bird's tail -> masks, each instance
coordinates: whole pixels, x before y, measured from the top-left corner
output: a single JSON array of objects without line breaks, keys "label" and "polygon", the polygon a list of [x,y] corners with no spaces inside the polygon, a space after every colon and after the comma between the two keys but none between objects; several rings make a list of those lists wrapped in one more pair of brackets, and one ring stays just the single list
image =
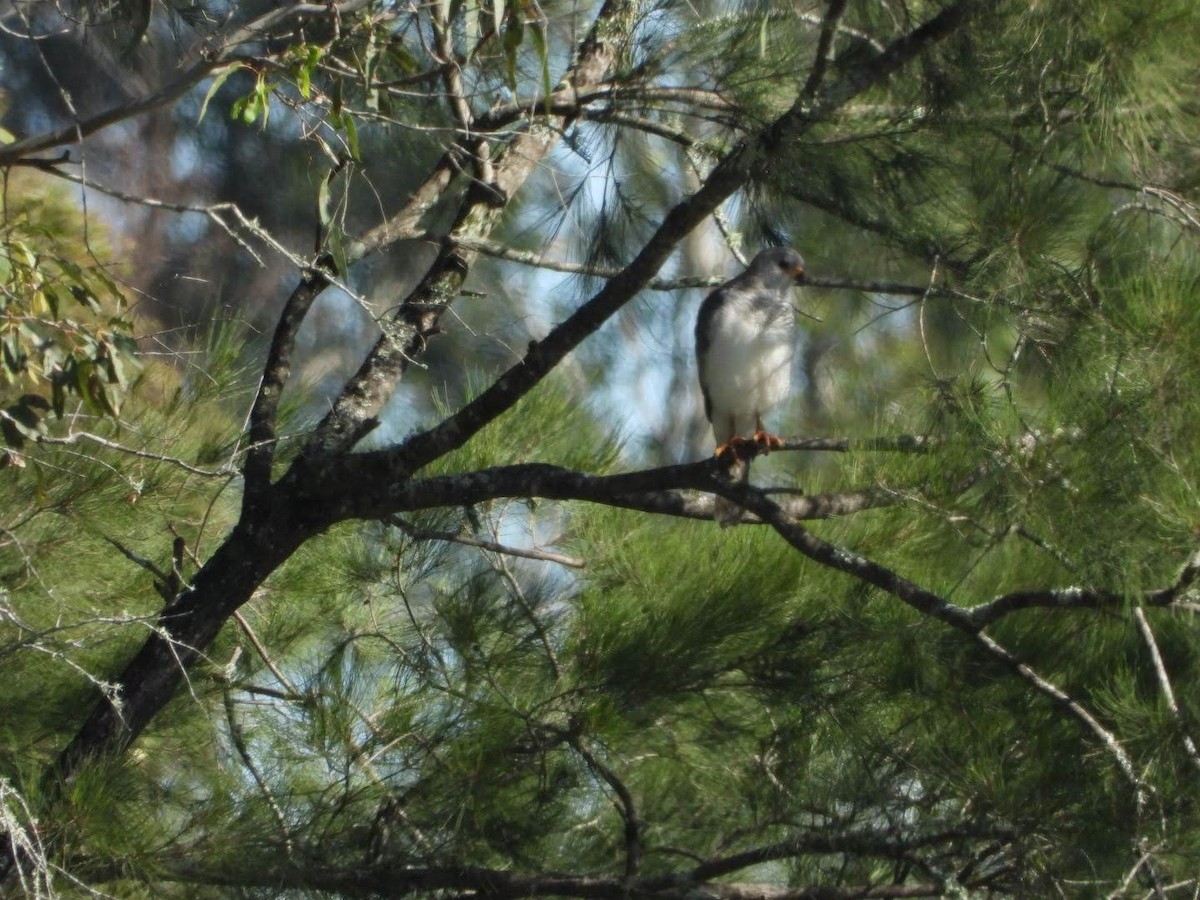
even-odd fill
[{"label": "bird's tail", "polygon": [[[714,518],[722,528],[726,528],[738,522],[742,518],[744,510],[739,504],[724,497],[716,496],[714,506]],[[748,460],[739,459],[727,469],[730,480],[735,483],[743,485],[748,483],[750,464]]]}]

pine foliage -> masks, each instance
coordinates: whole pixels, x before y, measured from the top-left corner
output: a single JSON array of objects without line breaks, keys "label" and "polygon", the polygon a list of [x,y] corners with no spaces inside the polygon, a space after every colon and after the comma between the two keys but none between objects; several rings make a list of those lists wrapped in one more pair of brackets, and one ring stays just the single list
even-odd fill
[{"label": "pine foliage", "polygon": [[[1196,889],[1200,865],[1196,507],[1200,452],[1200,241],[1195,50],[1200,18],[1190,2],[602,4],[453,2],[408,7],[379,2],[263,32],[201,82],[206,128],[321,159],[323,188],[280,174],[295,202],[319,199],[317,257],[289,259],[298,297],[317,284],[343,291],[314,313],[287,391],[272,382],[281,341],[227,323],[162,340],[157,323],[122,314],[127,295],[100,260],[78,277],[113,294],[79,332],[141,336],[137,374],[94,344],[93,374],[125,402],[11,367],[8,423],[21,389],[61,385],[0,476],[0,820],[3,885],[31,896],[546,896],[797,900],[808,896],[1163,896]],[[712,452],[695,403],[690,341],[698,280],[724,278],[727,257],[790,242],[809,260],[799,389],[773,427],[791,436],[845,438],[835,452],[788,450],[755,462],[746,523],[722,530],[709,520],[711,493],[737,493],[710,465],[667,466]],[[30,309],[39,279],[71,280],[87,210],[22,202],[0,230],[7,331]],[[235,601],[203,647],[174,644],[173,622],[232,541],[268,553],[263,533],[303,535]],[[155,639],[180,655],[175,690],[131,741],[64,763],[96,711],[121,710],[138,687],[126,677]],[[258,22],[223,5],[122,4],[107,35],[124,54],[224,32],[210,12]],[[554,344],[600,291],[616,290],[645,244],[678,245],[651,290],[591,323],[579,347]],[[378,234],[379,212],[444,161],[444,186],[407,225],[405,260],[351,265]],[[661,238],[662,228],[731,158],[769,147],[701,230]],[[357,444],[323,456],[309,439],[340,411],[367,401],[389,370],[405,389],[358,422]],[[367,376],[337,394],[362,354],[340,316],[383,296],[392,305]],[[579,36],[600,19],[615,46],[604,83],[565,87],[556,78],[593,51]],[[863,75],[960,6],[975,16],[884,78]],[[386,479],[287,494],[332,465]],[[513,161],[530,153],[530,180],[510,197],[483,177]],[[257,417],[276,387],[284,399],[267,441],[256,442]],[[539,158],[524,140],[543,133],[562,141]],[[226,231],[272,247],[255,222]],[[57,162],[25,163],[50,178]],[[817,519],[789,518],[806,501]]]}]

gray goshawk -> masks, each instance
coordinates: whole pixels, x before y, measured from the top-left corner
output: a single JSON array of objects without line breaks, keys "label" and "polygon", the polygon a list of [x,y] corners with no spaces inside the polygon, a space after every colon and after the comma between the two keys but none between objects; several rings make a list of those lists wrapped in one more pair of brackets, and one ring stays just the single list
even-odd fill
[{"label": "gray goshawk", "polygon": [[[700,383],[707,415],[717,443],[716,456],[730,468],[730,475],[744,482],[748,477],[748,461],[781,445],[781,439],[763,430],[763,415],[786,398],[791,389],[792,362],[797,338],[795,313],[791,300],[793,286],[804,282],[805,260],[792,248],[779,247],[761,251],[743,273],[715,289],[701,305],[696,324],[696,348]],[[718,501],[717,519],[727,524],[740,516],[740,511]]]}]

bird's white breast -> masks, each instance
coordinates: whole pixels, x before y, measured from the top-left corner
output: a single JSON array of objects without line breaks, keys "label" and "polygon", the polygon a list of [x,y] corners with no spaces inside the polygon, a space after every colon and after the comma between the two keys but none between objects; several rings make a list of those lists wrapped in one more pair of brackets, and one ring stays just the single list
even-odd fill
[{"label": "bird's white breast", "polygon": [[719,441],[728,438],[728,420],[733,416],[736,433],[745,435],[753,431],[755,416],[763,415],[784,400],[790,392],[795,333],[793,321],[789,318],[765,329],[732,303],[715,313],[709,332],[711,344],[703,362],[701,376],[711,399],[713,428]]}]

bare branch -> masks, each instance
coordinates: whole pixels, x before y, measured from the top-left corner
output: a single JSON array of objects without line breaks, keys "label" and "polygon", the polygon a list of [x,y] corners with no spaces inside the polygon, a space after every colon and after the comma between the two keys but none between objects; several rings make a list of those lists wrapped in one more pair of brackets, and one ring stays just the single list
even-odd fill
[{"label": "bare branch", "polygon": [[197,467],[179,458],[164,454],[155,453],[127,446],[103,437],[87,432],[72,432],[65,436],[59,437],[48,435],[38,435],[37,443],[46,445],[65,446],[77,444],[84,441],[136,457],[174,465],[192,474],[213,478],[226,478],[235,473],[231,468],[208,470]]},{"label": "bare branch", "polygon": [[[947,36],[987,4],[978,0],[959,0],[892,44],[882,53],[849,72],[821,92],[813,104],[801,99],[754,139],[741,143],[721,160],[696,192],[672,208],[632,262],[607,282],[600,291],[540,341],[531,344],[524,358],[472,401],[435,428],[415,435],[390,453],[392,480],[403,478],[462,443],[518,401],[570,352],[637,294],[670,256],[678,242],[737,190],[769,169],[780,148],[791,144],[815,123],[829,116],[860,93],[883,80],[931,45]],[[307,452],[319,454],[352,446],[384,396],[376,397],[380,384],[392,385],[396,381],[371,362],[355,376],[335,408],[317,430]],[[402,359],[421,345],[417,342],[393,355],[390,367],[403,371]],[[462,237],[477,238],[491,230],[474,227]],[[524,151],[539,160],[549,145],[543,143],[537,151]],[[443,303],[449,300],[444,288],[430,299]],[[371,361],[384,358],[383,343],[372,354]],[[459,259],[452,253],[443,253],[447,266]],[[423,328],[412,329],[423,343]],[[607,69],[606,64],[596,73],[597,81]],[[420,290],[414,297],[428,303]],[[458,242],[457,230],[451,240]]]},{"label": "bare branch", "polygon": [[296,866],[240,871],[179,863],[170,867],[166,874],[180,881],[209,885],[264,886],[276,890],[292,886],[335,892],[345,896],[376,896],[403,897],[418,893],[447,892],[460,896],[485,896],[494,900],[518,900],[531,897],[556,896],[594,900],[677,900],[681,897],[701,896],[715,900],[879,900],[944,896],[945,885],[940,882],[909,884],[865,884],[840,887],[821,885],[786,887],[770,883],[691,883],[686,877],[665,884],[666,879],[656,879],[651,888],[636,880],[546,873],[531,875],[504,870],[475,867],[408,867],[389,861],[343,869]]},{"label": "bare branch", "polygon": [[[622,270],[547,258],[545,253],[519,250],[486,238],[461,238],[458,243],[465,248],[495,258],[547,270],[608,280],[617,277]],[[808,275],[805,282],[805,289],[848,290],[871,294],[955,299],[978,303],[978,298],[952,288],[887,281],[840,278]],[[652,278],[646,284],[644,288],[657,291],[672,291],[715,287],[727,279],[725,275],[713,274],[668,279]]]},{"label": "bare branch", "polygon": [[501,554],[534,560],[551,562],[572,568],[580,569],[585,567],[585,561],[576,557],[535,549],[520,548],[459,533],[423,529],[397,516],[391,516],[385,521],[401,530],[415,540],[436,540],[471,546]]},{"label": "bare branch", "polygon": [[615,772],[593,754],[577,735],[572,735],[567,739],[571,745],[582,757],[590,769],[606,783],[616,795],[624,824],[624,835],[626,847],[625,878],[631,880],[637,877],[642,854],[641,839],[641,828],[632,794]]},{"label": "bare branch", "polygon": [[[1077,586],[1063,588],[1019,591],[999,596],[988,602],[972,608],[969,614],[978,627],[983,628],[1016,611],[1035,608],[1050,609],[1123,609],[1129,601],[1129,595],[1117,592]],[[1182,591],[1178,582],[1170,587],[1143,592],[1140,600],[1144,605],[1154,607],[1166,607],[1176,604]]]},{"label": "bare branch", "polygon": [[[294,841],[284,815],[267,782],[260,772],[247,746],[241,725],[237,718],[233,697],[229,685],[224,685],[223,690],[224,707],[230,739],[243,765],[251,775],[273,815],[279,829],[286,856],[290,859],[294,857]],[[230,669],[236,662],[237,655],[241,648],[235,648],[235,654],[230,664]]]},{"label": "bare branch", "polygon": [[318,264],[307,270],[284,305],[268,350],[267,358],[249,416],[249,446],[243,466],[245,482],[243,505],[257,505],[269,486],[276,445],[276,415],[285,384],[290,375],[295,338],[311,305],[330,282],[323,265]]},{"label": "bare branch", "polygon": [[[376,418],[415,356],[423,351],[429,339],[439,331],[440,317],[457,295],[475,255],[461,245],[458,238],[486,237],[499,222],[509,200],[560,140],[561,131],[570,117],[546,118],[538,127],[513,135],[491,165],[492,180],[485,185],[477,179],[461,200],[452,225],[439,243],[439,253],[415,290],[399,305],[393,318],[381,323],[384,333],[356,373],[346,384],[326,416],[313,431],[301,457],[319,457],[352,448],[377,422]],[[576,58],[562,78],[563,85],[582,87],[598,83],[608,75],[616,56],[621,29],[632,27],[626,15],[631,0],[606,0],[579,46]],[[394,232],[396,218],[365,236],[362,242],[362,253],[369,252]],[[457,167],[457,155],[452,152],[445,156],[445,165],[451,169]],[[405,223],[413,223],[413,209],[403,214]]]},{"label": "bare branch", "polygon": [[274,661],[247,620],[240,611],[234,611],[233,618],[261,660],[287,692],[287,696],[298,698],[305,696]]},{"label": "bare branch", "polygon": [[[394,483],[382,480],[364,452],[331,462],[328,468],[329,495],[322,494],[321,506],[332,522],[354,519],[387,519],[399,512],[448,506],[471,505],[504,498],[540,498],[560,500],[579,500],[687,518],[713,518],[713,497],[691,497],[681,491],[725,492],[727,485],[717,459],[611,475],[593,475],[549,464],[527,463]],[[773,509],[785,508],[796,519],[827,518],[893,504],[896,498],[882,489],[868,489],[827,494],[793,496],[774,504]]]},{"label": "bare branch", "polygon": [[[1163,659],[1144,609],[1138,605],[1133,611],[1134,618],[1149,652],[1161,692],[1173,719],[1182,727],[1182,715]],[[1182,741],[1188,756],[1197,769],[1200,769],[1200,753],[1195,742],[1190,735],[1185,732],[1182,736]]]},{"label": "bare branch", "polygon": [[835,830],[820,832],[807,832],[773,844],[710,860],[699,865],[689,875],[696,882],[706,882],[762,863],[798,857],[804,855],[846,853],[890,859],[910,858],[915,851],[967,839],[984,839],[1011,842],[1015,836],[1010,832],[993,829],[956,829],[945,831],[899,837],[872,830],[850,831],[839,833]]},{"label": "bare branch", "polygon": [[1098,739],[1108,751],[1134,790],[1139,810],[1147,800],[1147,787],[1138,774],[1132,760],[1116,737],[1108,730],[1083,706],[1055,685],[1048,681],[989,636],[980,631],[975,634],[975,640],[990,654],[1010,667],[1022,678],[1033,686],[1036,690],[1064,708]]},{"label": "bare branch", "polygon": [[788,543],[815,562],[843,572],[892,594],[918,611],[969,635],[990,655],[1004,663],[1040,692],[1062,707],[1105,747],[1134,789],[1139,807],[1145,803],[1147,789],[1127,752],[1117,739],[1083,706],[1059,688],[1048,681],[989,636],[973,620],[971,612],[904,578],[897,573],[861,555],[822,540],[784,516],[766,495],[759,491],[740,485],[732,485],[721,492],[766,520]]},{"label": "bare branch", "polygon": [[831,57],[833,38],[838,29],[838,25],[846,6],[846,0],[829,0],[829,5],[822,22],[813,64],[808,78],[801,93],[802,97],[809,100],[814,98],[824,78]]},{"label": "bare branch", "polygon": [[678,104],[682,111],[692,113],[697,110],[708,110],[731,114],[736,113],[737,107],[726,98],[715,92],[701,88],[630,84],[626,85],[600,82],[594,85],[572,85],[558,89],[546,99],[524,98],[494,108],[474,118],[474,126],[477,132],[498,132],[516,123],[527,119],[531,109],[562,116],[603,118],[608,106],[595,106],[590,114],[586,108],[594,104],[620,102],[623,108],[633,105],[649,108],[653,104]]},{"label": "bare branch", "polygon": [[105,535],[104,539],[121,553],[127,559],[154,575],[164,589],[169,582],[171,577],[152,561],[138,555],[110,536]]}]

